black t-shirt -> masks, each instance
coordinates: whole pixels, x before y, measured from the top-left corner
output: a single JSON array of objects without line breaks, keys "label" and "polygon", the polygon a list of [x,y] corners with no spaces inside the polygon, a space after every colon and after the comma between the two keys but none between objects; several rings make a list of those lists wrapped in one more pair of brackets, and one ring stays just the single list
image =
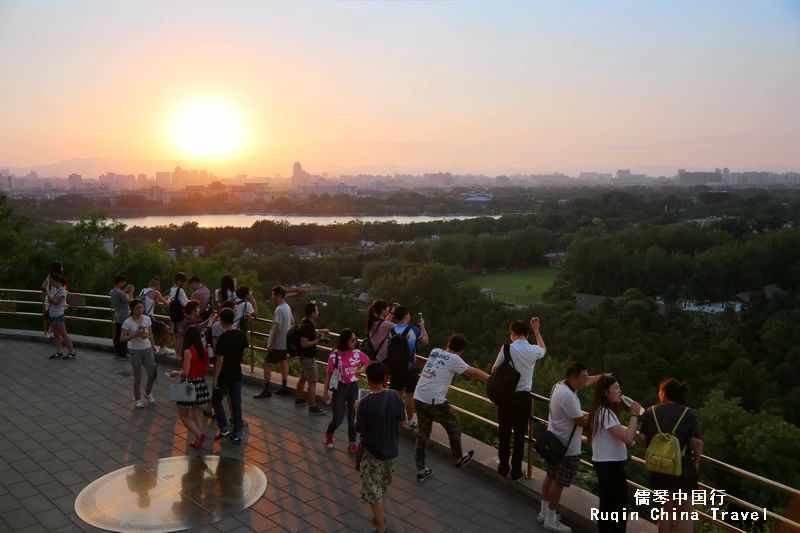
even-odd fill
[{"label": "black t-shirt", "polygon": [[[313,341],[317,339],[315,324],[308,318],[304,318],[301,322],[299,333],[301,338],[304,338],[310,341]],[[311,358],[315,358],[316,354],[316,344],[306,348],[301,347],[299,351],[301,357]]]},{"label": "black t-shirt", "polygon": [[[370,455],[379,460],[387,460],[394,459],[398,454],[399,439],[398,432],[398,422],[406,420],[405,406],[399,394],[393,390],[384,390],[383,392],[370,394],[359,402],[357,417],[357,429],[364,439]],[[374,440],[369,440],[374,433]]]},{"label": "black t-shirt", "polygon": [[241,366],[244,359],[244,352],[249,346],[247,335],[244,331],[237,329],[225,331],[219,336],[215,353],[217,357],[223,357],[223,364],[218,379],[218,383],[234,383],[241,382],[242,378]]},{"label": "black t-shirt", "polygon": [[[658,432],[654,418],[654,410],[658,419],[658,423],[663,433],[670,434],[686,406],[674,403],[663,403],[646,410],[644,415],[640,433],[646,436],[646,445],[650,444],[651,440]],[[698,415],[694,410],[689,409],[674,432],[679,441],[681,450],[685,450],[682,462],[682,477],[687,478],[697,477],[696,471],[693,465],[693,455],[690,440],[692,438],[702,439]]]}]

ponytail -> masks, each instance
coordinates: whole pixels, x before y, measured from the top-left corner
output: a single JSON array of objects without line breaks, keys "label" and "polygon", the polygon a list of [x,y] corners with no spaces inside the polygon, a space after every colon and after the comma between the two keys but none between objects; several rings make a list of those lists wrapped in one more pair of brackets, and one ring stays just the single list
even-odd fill
[{"label": "ponytail", "polygon": [[371,336],[373,325],[380,319],[378,315],[390,306],[386,300],[376,299],[372,303],[367,310],[367,316],[366,333],[367,337]]}]

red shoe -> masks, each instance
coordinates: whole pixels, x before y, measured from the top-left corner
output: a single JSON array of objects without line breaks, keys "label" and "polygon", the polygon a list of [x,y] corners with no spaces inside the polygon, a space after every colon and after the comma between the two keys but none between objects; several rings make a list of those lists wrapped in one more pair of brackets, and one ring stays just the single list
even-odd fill
[{"label": "red shoe", "polygon": [[189,445],[189,446],[193,448],[197,448],[199,439],[197,439],[195,440],[190,442]]},{"label": "red shoe", "polygon": [[358,451],[359,448],[357,444],[352,444],[354,445],[349,445],[347,449],[349,453],[353,455],[357,455]]},{"label": "red shoe", "polygon": [[333,447],[333,440],[332,436],[326,434],[325,437],[325,443],[327,447],[327,448],[332,449]]},{"label": "red shoe", "polygon": [[196,448],[201,448],[203,444],[206,437],[205,433],[202,433],[199,437],[196,442]]}]

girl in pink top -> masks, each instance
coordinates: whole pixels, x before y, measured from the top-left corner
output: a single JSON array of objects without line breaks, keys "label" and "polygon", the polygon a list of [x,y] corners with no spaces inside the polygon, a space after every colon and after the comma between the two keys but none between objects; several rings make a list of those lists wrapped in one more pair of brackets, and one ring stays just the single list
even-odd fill
[{"label": "girl in pink top", "polygon": [[[337,349],[332,352],[329,358],[324,387],[323,399],[327,404],[329,400],[329,386],[334,386],[333,393],[333,419],[326,430],[325,441],[328,448],[333,448],[333,434],[343,421],[346,405],[347,409],[349,446],[347,451],[355,455],[359,449],[356,441],[355,404],[358,399],[359,381],[359,366],[369,364],[369,358],[364,354],[356,349],[357,337],[354,331],[348,328],[341,332]],[[331,383],[331,379],[335,372],[338,378],[338,383]]]}]

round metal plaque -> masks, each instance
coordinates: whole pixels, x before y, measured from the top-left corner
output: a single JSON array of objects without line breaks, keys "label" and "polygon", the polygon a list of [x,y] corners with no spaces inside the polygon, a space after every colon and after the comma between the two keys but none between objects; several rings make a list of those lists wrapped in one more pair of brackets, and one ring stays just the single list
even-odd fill
[{"label": "round metal plaque", "polygon": [[162,533],[190,529],[217,522],[254,504],[266,491],[267,479],[261,470],[238,459],[213,456],[181,456],[161,459],[153,463],[126,467],[96,480],[85,488],[77,497],[75,507],[77,515],[88,524],[108,531]]}]

